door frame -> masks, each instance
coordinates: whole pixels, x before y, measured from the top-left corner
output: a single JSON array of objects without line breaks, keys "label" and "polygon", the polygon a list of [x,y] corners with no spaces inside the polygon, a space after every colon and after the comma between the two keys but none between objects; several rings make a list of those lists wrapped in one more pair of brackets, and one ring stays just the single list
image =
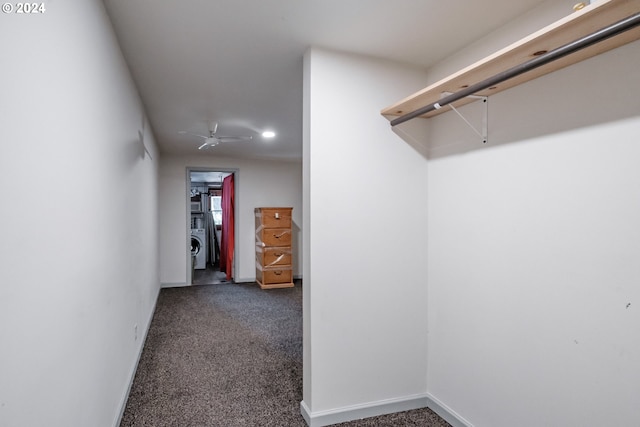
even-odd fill
[{"label": "door frame", "polygon": [[186,215],[185,228],[185,237],[186,277],[186,283],[188,287],[193,285],[192,269],[191,266],[192,262],[191,255],[191,207],[190,203],[191,179],[191,172],[217,172],[230,173],[234,175],[234,240],[236,243],[234,246],[232,276],[234,280],[237,278],[238,265],[237,260],[239,236],[239,218],[240,204],[238,196],[239,192],[239,168],[218,167],[186,166],[186,173],[185,204]]}]

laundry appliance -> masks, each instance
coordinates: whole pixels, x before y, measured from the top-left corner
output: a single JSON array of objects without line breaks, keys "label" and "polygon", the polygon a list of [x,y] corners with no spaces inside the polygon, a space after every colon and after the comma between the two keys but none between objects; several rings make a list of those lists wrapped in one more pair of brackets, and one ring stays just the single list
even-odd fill
[{"label": "laundry appliance", "polygon": [[191,230],[191,252],[195,257],[194,269],[206,269],[207,251],[207,247],[206,230],[202,228],[196,228]]}]

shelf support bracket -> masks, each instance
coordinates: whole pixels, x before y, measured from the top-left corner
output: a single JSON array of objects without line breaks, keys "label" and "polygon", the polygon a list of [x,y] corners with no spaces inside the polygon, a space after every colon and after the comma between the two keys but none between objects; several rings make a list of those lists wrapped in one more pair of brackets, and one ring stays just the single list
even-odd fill
[{"label": "shelf support bracket", "polygon": [[[483,110],[482,128],[479,130],[472,124],[454,107],[452,103],[448,104],[449,107],[471,128],[476,134],[482,138],[483,145],[488,142],[488,96],[468,95],[467,98],[472,98],[477,100],[481,100],[484,107]],[[447,92],[443,92],[442,95],[443,97],[451,95],[453,93]]]}]

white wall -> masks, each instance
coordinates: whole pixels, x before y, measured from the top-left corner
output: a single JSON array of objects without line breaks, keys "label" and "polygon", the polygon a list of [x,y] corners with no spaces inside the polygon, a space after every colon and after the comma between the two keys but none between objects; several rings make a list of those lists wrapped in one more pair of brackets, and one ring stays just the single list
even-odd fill
[{"label": "white wall", "polygon": [[304,245],[304,398],[301,410],[311,425],[321,425],[423,404],[422,397],[426,391],[426,270],[426,200],[427,160],[420,152],[394,134],[380,111],[425,81],[426,73],[387,62],[316,49],[312,49],[305,58],[304,149],[304,208],[305,212]]},{"label": "white wall", "polygon": [[640,65],[640,43],[634,43],[489,98],[489,145],[484,147],[455,115],[446,113],[431,120],[431,156],[428,175],[428,277],[429,295],[428,388],[430,396],[474,426],[591,426],[640,424],[640,340],[640,224],[640,144],[640,95],[637,76]]},{"label": "white wall", "polygon": [[302,179],[300,162],[219,158],[208,154],[194,156],[179,156],[171,155],[163,156],[160,168],[160,280],[164,286],[184,286],[187,282],[187,270],[189,249],[187,207],[187,167],[238,170],[235,179],[237,221],[235,225],[237,233],[236,241],[235,282],[249,282],[255,280],[255,223],[254,208],[262,206],[293,206],[293,275],[300,278],[302,270],[302,232]]},{"label": "white wall", "polygon": [[[485,36],[472,43],[440,62],[430,67],[428,71],[429,84],[440,80],[502,49],[572,13],[575,2],[571,0],[547,0],[501,27],[495,29]],[[415,89],[419,90],[424,87]]]},{"label": "white wall", "polygon": [[2,153],[0,157],[0,192],[3,207],[0,214],[0,233],[2,240],[0,279],[0,425],[9,427],[30,426],[113,426],[118,419],[159,289],[157,223],[157,154],[153,137],[146,126],[145,143],[153,158],[145,155],[137,137],[145,114],[100,1],[47,2],[44,15],[2,14],[0,36],[3,40],[0,105]]}]

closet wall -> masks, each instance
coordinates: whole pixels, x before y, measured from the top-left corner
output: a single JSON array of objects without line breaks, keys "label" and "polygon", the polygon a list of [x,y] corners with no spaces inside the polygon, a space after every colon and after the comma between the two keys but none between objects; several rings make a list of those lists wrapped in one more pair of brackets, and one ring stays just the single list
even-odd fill
[{"label": "closet wall", "polygon": [[[427,160],[418,143],[410,145],[393,133],[386,119],[380,115],[380,109],[427,81],[425,72],[389,62],[312,48],[305,57],[304,184],[304,390],[303,413],[315,423],[332,422],[425,404],[422,398],[426,389],[426,256]],[[425,137],[424,123],[416,122]]]},{"label": "closet wall", "polygon": [[[2,154],[0,158],[0,191],[3,209],[0,218],[1,253],[0,288],[0,426],[117,426],[159,292],[158,261],[158,161],[160,157],[142,105],[101,1],[46,2],[46,14],[34,15],[3,14],[0,18],[0,37],[3,41],[1,74],[3,83],[0,103]],[[138,132],[144,132],[144,142],[140,141]]]},{"label": "closet wall", "polygon": [[[604,425],[635,425],[640,419],[640,410],[635,402],[640,398],[639,332],[640,318],[640,224],[640,178],[638,133],[640,129],[640,100],[636,75],[640,64],[640,42],[636,42],[491,97],[490,102],[489,144],[483,146],[456,115],[447,113],[430,120],[430,156],[428,176],[428,290],[429,294],[428,389],[431,398],[450,408],[471,426]],[[511,28],[529,25],[550,13],[546,7],[477,44],[478,48],[512,38]],[[451,60],[456,64],[466,55],[473,62],[476,50],[469,49]],[[446,62],[433,70],[437,74],[451,66]],[[473,105],[461,109],[473,115]]]}]

